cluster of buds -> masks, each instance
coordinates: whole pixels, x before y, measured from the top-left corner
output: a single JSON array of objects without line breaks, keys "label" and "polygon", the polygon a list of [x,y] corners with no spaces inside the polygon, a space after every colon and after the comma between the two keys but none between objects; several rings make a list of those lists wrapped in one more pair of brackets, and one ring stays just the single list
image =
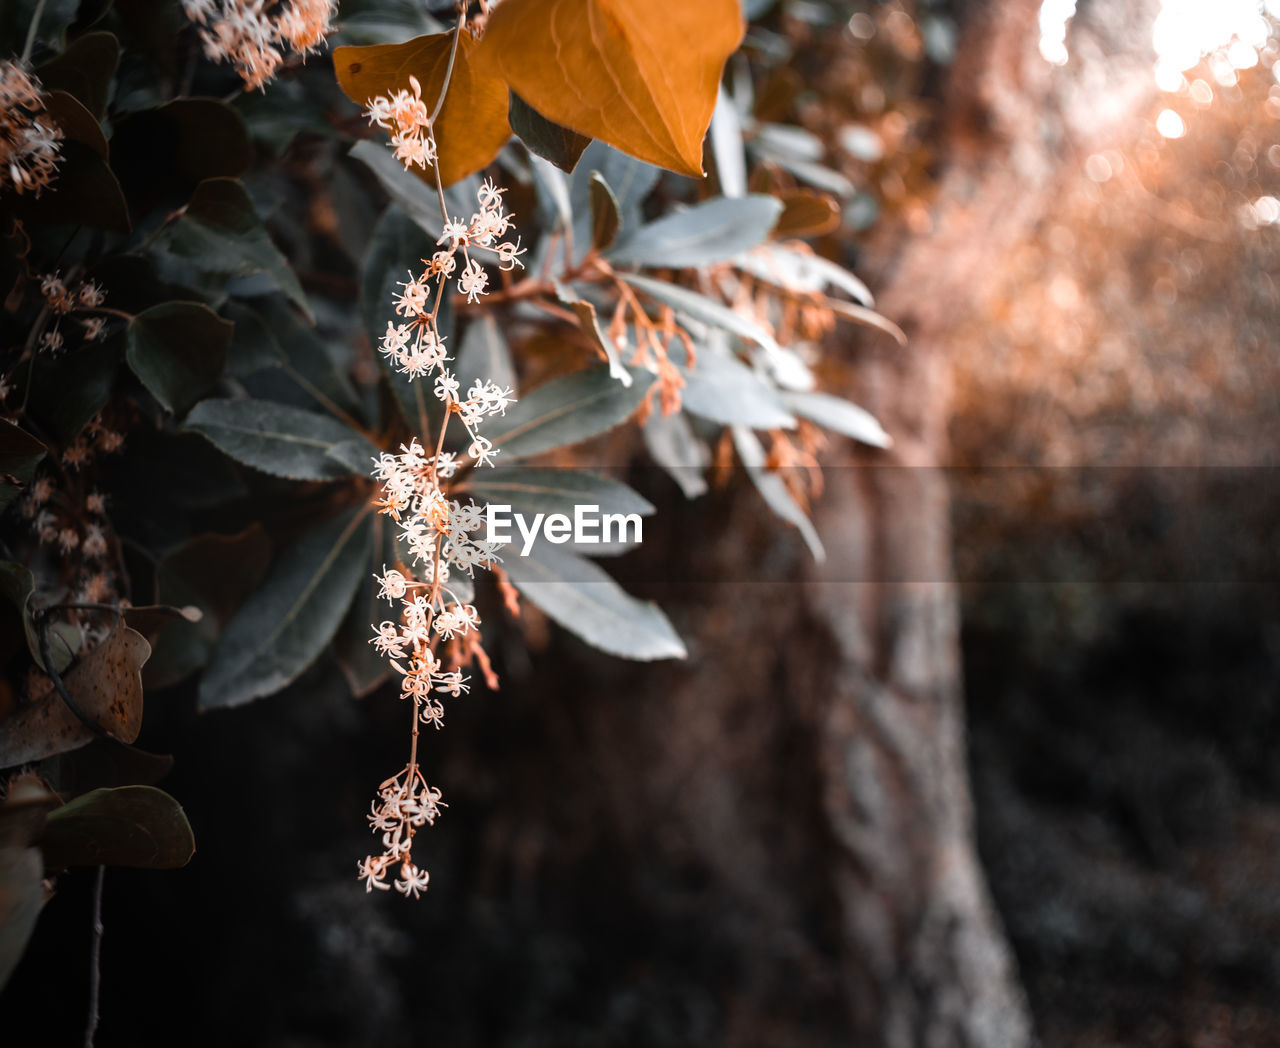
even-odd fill
[{"label": "cluster of buds", "polygon": [[[47,474],[35,480],[20,505],[22,514],[29,519],[38,544],[58,550],[66,575],[62,581],[67,586],[71,601],[82,603],[115,603],[118,599],[114,576],[109,567],[112,556],[113,534],[107,517],[105,495],[93,490],[86,495],[77,494],[74,484],[61,490]],[[86,631],[86,640],[101,640],[108,628],[103,626],[97,631]]]},{"label": "cluster of buds", "polygon": [[303,56],[317,49],[332,29],[331,21],[336,13],[336,0],[295,0],[277,5],[267,0],[182,0],[182,7],[189,20],[200,26],[200,36],[205,54],[213,61],[233,63],[249,90],[262,89],[275,75],[284,61],[284,52],[290,50]]},{"label": "cluster of buds", "polygon": [[46,114],[38,79],[17,62],[10,60],[0,60],[0,192],[11,186],[17,194],[29,193],[37,197],[53,181],[60,156],[61,130]]},{"label": "cluster of buds", "polygon": [[[411,849],[416,830],[435,821],[441,807],[440,792],[425,783],[416,758],[420,725],[442,726],[444,711],[442,696],[460,697],[471,687],[461,667],[477,655],[488,677],[490,671],[479,642],[480,616],[450,582],[458,572],[472,578],[476,567],[495,568],[497,546],[477,536],[484,522],[479,506],[448,497],[447,484],[465,458],[476,466],[492,465],[497,450],[479,430],[487,417],[504,413],[513,400],[513,391],[487,380],[476,380],[463,396],[459,380],[446,364],[449,358],[436,321],[440,305],[458,268],[458,290],[473,300],[485,291],[488,278],[470,251],[490,250],[505,269],[519,264],[519,244],[501,242],[512,221],[502,208],[502,190],[487,180],[478,192],[478,209],[469,222],[445,219],[439,247],[418,277],[411,273],[393,303],[400,322],[390,321],[379,348],[394,368],[414,379],[430,382],[446,413],[432,454],[416,438],[377,458],[373,472],[381,487],[374,505],[396,523],[407,560],[376,575],[380,598],[398,606],[398,617],[376,624],[371,642],[401,679],[401,698],[414,704],[409,765],[381,786],[369,820],[374,832],[382,834],[383,852],[359,862],[359,874],[369,891],[388,888],[389,872],[398,869],[395,890],[414,898],[428,886],[428,873],[413,863]],[[436,155],[419,83],[410,77],[411,89],[369,102],[370,119],[394,131],[393,147],[406,165]],[[465,456],[444,450],[445,433],[455,417],[465,430],[469,441]]]},{"label": "cluster of buds", "polygon": [[[91,281],[82,282],[71,288],[55,273],[44,276],[41,281],[41,292],[49,312],[55,319],[53,325],[41,334],[39,345],[41,350],[55,354],[64,347],[65,342],[60,323],[61,318],[73,313],[93,313],[104,305],[106,297],[102,287]],[[83,330],[82,339],[88,343],[103,339],[106,319],[102,314],[76,317],[78,323]]]}]

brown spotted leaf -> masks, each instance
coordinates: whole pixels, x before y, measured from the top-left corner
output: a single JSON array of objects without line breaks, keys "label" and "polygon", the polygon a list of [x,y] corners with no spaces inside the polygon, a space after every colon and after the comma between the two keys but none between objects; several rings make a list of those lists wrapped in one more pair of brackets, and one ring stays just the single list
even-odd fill
[{"label": "brown spotted leaf", "polygon": [[743,23],[739,0],[701,0],[656,6],[649,0],[507,0],[493,12],[481,46],[516,93],[546,118],[579,133],[602,140],[631,155],[693,177],[702,177],[702,144],[713,112],[723,65],[742,39]]},{"label": "brown spotted leaf", "polygon": [[[143,695],[140,671],[152,651],[146,640],[136,631],[126,628],[117,630],[74,666],[62,680],[79,709],[118,740],[131,744],[137,737],[141,726]],[[97,737],[68,707],[51,684],[0,723],[0,768],[25,763],[81,747]]]},{"label": "brown spotted leaf", "polygon": [[[439,157],[438,162],[442,185],[449,186],[491,162],[511,135],[508,119],[509,93],[505,82],[477,51],[478,45],[464,34],[460,43],[444,106],[434,127]],[[339,86],[350,99],[364,108],[372,97],[410,88],[409,75],[417,77],[429,112],[434,107],[443,85],[453,34],[446,33],[418,37],[401,44],[338,47],[333,56]],[[433,185],[434,173],[414,167],[413,172]]]}]

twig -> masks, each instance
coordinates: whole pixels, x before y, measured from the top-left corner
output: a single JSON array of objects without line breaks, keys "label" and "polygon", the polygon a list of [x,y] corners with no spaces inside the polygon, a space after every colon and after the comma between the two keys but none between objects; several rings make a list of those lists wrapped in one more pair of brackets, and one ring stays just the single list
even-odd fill
[{"label": "twig", "polygon": [[44,11],[46,0],[38,0],[28,31],[19,63],[25,64],[30,57],[38,30],[38,26]]},{"label": "twig", "polygon": [[88,1015],[84,1042],[85,1048],[93,1048],[96,1031],[99,1023],[100,963],[101,946],[104,930],[101,912],[105,870],[105,866],[99,865],[97,869],[93,900],[93,913],[90,964]]}]

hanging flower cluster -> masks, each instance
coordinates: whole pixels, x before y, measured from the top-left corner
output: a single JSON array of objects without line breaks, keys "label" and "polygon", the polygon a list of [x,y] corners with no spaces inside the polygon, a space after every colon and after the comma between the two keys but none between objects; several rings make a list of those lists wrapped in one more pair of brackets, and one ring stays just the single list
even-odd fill
[{"label": "hanging flower cluster", "polygon": [[69,287],[57,272],[42,276],[40,287],[48,313],[54,322],[41,333],[38,345],[43,352],[56,353],[64,348],[65,342],[61,326],[62,319],[72,314],[89,314],[75,317],[84,342],[100,341],[103,337],[107,317],[103,313],[106,296],[101,286],[92,281],[83,281]]},{"label": "hanging flower cluster", "polygon": [[265,0],[182,0],[182,7],[189,20],[200,26],[200,36],[206,56],[214,61],[234,63],[248,89],[263,89],[278,71],[288,50],[304,55],[317,50],[332,29],[331,21],[337,11],[336,0],[297,0],[278,4]]},{"label": "hanging flower cluster", "polygon": [[46,114],[38,79],[17,62],[10,60],[0,60],[0,192],[11,185],[17,194],[29,193],[37,197],[53,181],[60,156],[61,130]]},{"label": "hanging flower cluster", "polygon": [[[360,861],[359,874],[368,891],[392,888],[413,898],[428,887],[429,874],[412,861],[412,843],[417,830],[434,822],[442,806],[440,791],[427,785],[416,760],[420,725],[443,726],[443,696],[460,697],[471,687],[460,666],[478,659],[489,680],[495,683],[479,640],[480,618],[474,606],[460,598],[451,582],[456,572],[472,577],[476,567],[495,568],[498,546],[478,537],[484,521],[479,506],[450,498],[445,485],[460,467],[459,454],[443,450],[446,431],[456,417],[470,441],[463,457],[476,466],[491,465],[499,450],[479,431],[485,418],[504,413],[513,400],[513,390],[478,378],[464,394],[457,376],[447,367],[447,350],[436,320],[443,298],[453,285],[472,302],[486,291],[488,276],[471,252],[489,251],[503,270],[521,264],[519,242],[503,242],[512,220],[502,207],[503,190],[488,180],[478,190],[477,210],[467,222],[445,216],[438,248],[417,277],[411,272],[394,299],[395,314],[404,320],[389,322],[380,349],[394,368],[414,379],[429,381],[446,414],[432,454],[416,439],[377,458],[373,472],[381,487],[375,506],[395,522],[408,560],[378,574],[379,597],[399,607],[398,618],[377,624],[371,642],[401,678],[401,698],[412,701],[414,709],[410,758],[405,768],[382,784],[368,818],[373,832],[381,834],[383,852]],[[432,164],[437,153],[417,80],[411,77],[411,89],[369,101],[370,119],[394,131],[393,146],[404,164]]]}]

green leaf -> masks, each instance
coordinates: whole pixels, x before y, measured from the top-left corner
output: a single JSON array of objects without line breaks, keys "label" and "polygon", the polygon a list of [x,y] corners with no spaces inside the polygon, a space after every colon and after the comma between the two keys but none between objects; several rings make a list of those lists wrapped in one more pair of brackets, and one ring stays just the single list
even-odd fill
[{"label": "green leaf", "polygon": [[287,358],[267,323],[257,312],[240,302],[231,299],[221,307],[228,320],[235,325],[227,352],[226,372],[236,377],[245,377],[267,369],[281,367],[286,364]]},{"label": "green leaf", "polygon": [[756,323],[714,300],[689,289],[636,274],[618,273],[619,277],[663,304],[670,306],[674,311],[700,323],[716,327],[757,343],[771,353],[779,348],[774,338]]},{"label": "green leaf", "polygon": [[539,542],[530,557],[508,556],[504,565],[517,589],[554,621],[593,646],[612,655],[640,661],[686,657],[686,648],[658,605],[630,596],[596,564],[571,552]]},{"label": "green leaf", "polygon": [[627,387],[613,379],[607,367],[598,367],[552,380],[522,397],[504,416],[491,419],[485,426],[485,434],[508,460],[525,457],[582,441],[606,431],[621,423],[637,409],[657,376],[643,369],[629,369],[633,382]]},{"label": "green leaf", "polygon": [[873,296],[864,283],[853,273],[820,255],[775,243],[767,243],[740,257],[733,260],[734,265],[760,280],[794,291],[805,293],[821,293],[831,288],[842,290],[868,308],[875,306]]},{"label": "green leaf", "polygon": [[[24,566],[15,562],[0,562],[0,593],[20,615],[29,651],[36,664],[43,670],[45,666],[40,650],[39,639],[31,613],[30,599],[34,591],[34,580],[30,571]],[[49,625],[51,656],[55,670],[61,673],[72,660],[80,642],[79,629],[68,623],[56,622]]]},{"label": "green leaf", "polygon": [[45,95],[44,100],[47,113],[59,127],[66,139],[86,145],[104,161],[109,160],[109,149],[107,140],[97,119],[76,97],[66,91],[54,90]]},{"label": "green leaf", "polygon": [[283,292],[314,322],[314,315],[304,292],[287,260],[273,244],[244,187],[235,179],[219,177],[205,180],[198,185],[182,218],[161,235],[160,244],[170,253],[194,265],[200,272],[222,278],[243,277],[259,273],[268,273]]},{"label": "green leaf", "polygon": [[686,498],[693,499],[707,492],[708,486],[704,478],[704,471],[710,460],[709,450],[695,435],[686,417],[681,412],[666,416],[659,412],[654,412],[644,426],[643,435],[650,454],[655,460],[681,488]]},{"label": "green leaf", "polygon": [[593,304],[582,299],[568,286],[556,281],[554,286],[560,302],[571,306],[578,318],[580,328],[600,351],[607,361],[610,375],[626,386],[630,386],[632,380],[630,372],[623,364],[616,345],[600,326],[596,310]]},{"label": "green leaf", "polygon": [[719,350],[713,345],[707,344],[699,348],[695,367],[692,371],[681,368],[686,383],[681,393],[682,404],[689,413],[727,425],[738,424],[760,429],[793,428],[797,425],[777,389],[756,371],[744,364],[727,349]]},{"label": "green leaf", "polygon": [[358,589],[333,641],[332,653],[353,695],[357,697],[368,695],[387,679],[391,671],[388,660],[370,644],[372,625],[394,616],[393,605],[378,597],[378,585],[374,576],[385,566],[394,564],[396,560],[396,529],[392,520],[379,515],[374,520],[371,530],[372,538]]},{"label": "green leaf", "polygon": [[185,813],[176,800],[163,791],[151,786],[132,785],[113,789],[96,789],[49,813],[40,843],[46,869],[59,870],[74,866],[95,866],[100,865],[166,869],[185,866],[195,851],[194,837]]},{"label": "green leaf", "polygon": [[360,412],[360,400],[347,375],[349,362],[344,342],[322,338],[313,327],[304,322],[283,296],[269,295],[254,300],[253,311],[261,318],[285,358],[278,368],[259,371],[245,377],[242,383],[252,397],[309,408],[318,406],[328,410],[331,402],[353,415]]},{"label": "green leaf", "polygon": [[112,78],[119,62],[120,52],[119,44],[114,34],[99,31],[85,34],[72,41],[61,54],[38,67],[37,72],[45,91],[62,90],[74,96],[96,117],[101,117],[105,110]]},{"label": "green leaf", "polygon": [[177,607],[196,606],[204,613],[198,623],[176,618],[167,622],[156,637],[155,651],[144,672],[144,683],[148,688],[169,686],[180,681],[206,664],[224,627],[265,576],[270,559],[271,543],[264,529],[258,523],[235,535],[203,534],[190,539],[164,556],[155,570],[159,601]]},{"label": "green leaf", "polygon": [[101,412],[112,392],[121,355],[121,339],[112,337],[106,342],[72,350],[55,360],[42,356],[37,359],[30,400],[30,413],[42,421],[61,443],[68,444],[81,432],[87,423]]},{"label": "green leaf", "polygon": [[201,434],[234,459],[264,472],[296,480],[332,480],[351,475],[353,471],[328,453],[337,446],[353,440],[364,441],[372,458],[379,450],[346,424],[330,417],[267,401],[208,399],[197,404],[188,417],[184,428]]},{"label": "green leaf", "polygon": [[128,325],[126,359],[130,367],[146,387],[168,411],[183,415],[221,376],[233,330],[232,323],[221,318],[204,304],[190,302],[166,302],[150,308],[135,316]]},{"label": "green leaf", "polygon": [[621,214],[619,202],[603,177],[598,171],[592,171],[590,179],[589,204],[592,226],[592,245],[596,250],[601,251],[607,248],[614,242],[621,226]]},{"label": "green leaf", "polygon": [[468,479],[465,489],[487,502],[508,505],[528,514],[545,513],[561,513],[572,517],[577,505],[595,505],[603,513],[651,515],[656,509],[648,500],[623,483],[587,472],[529,467],[500,467],[495,469],[475,472]]},{"label": "green leaf", "polygon": [[889,448],[893,441],[873,415],[847,400],[828,394],[815,392],[784,394],[785,401],[795,412],[808,418],[822,426],[877,448]]},{"label": "green leaf", "polygon": [[[68,135],[61,147],[61,159],[53,183],[38,197],[5,195],[4,205],[29,225],[84,225],[90,228],[120,233],[131,232],[129,212],[121,186],[114,171],[100,153],[102,138],[100,128],[95,137],[83,120],[69,121]],[[96,121],[69,95],[64,94],[63,113],[76,107],[96,129]],[[80,132],[92,140],[88,145],[74,136]]]},{"label": "green leaf", "polygon": [[43,885],[43,865],[38,848],[0,848],[0,990],[4,987],[23,954],[45,900]]},{"label": "green leaf", "polygon": [[825,550],[818,534],[808,516],[787,489],[781,477],[776,473],[765,469],[766,455],[756,435],[748,428],[736,426],[732,430],[735,447],[751,479],[765,501],[777,516],[797,528],[816,561],[820,563],[826,560]]},{"label": "green leaf", "polygon": [[247,170],[252,159],[252,147],[244,120],[231,106],[211,98],[180,98],[154,108],[128,114],[119,121],[112,137],[112,162],[138,215],[159,207],[175,208],[187,202],[201,181],[213,178],[234,178]]},{"label": "green leaf", "polygon": [[366,139],[357,143],[348,151],[348,155],[364,164],[373,173],[396,206],[435,241],[441,234],[443,226],[441,213],[437,197],[425,182],[408,172],[383,143]]},{"label": "green leaf", "polygon": [[44,444],[11,421],[0,419],[0,511],[9,505],[33,479],[36,468],[45,455],[47,450]]},{"label": "green leaf", "polygon": [[518,389],[517,377],[508,345],[492,313],[486,312],[470,322],[462,337],[461,345],[454,363],[453,370],[462,391],[468,390],[474,382],[489,380],[504,388]]},{"label": "green leaf", "polygon": [[546,159],[565,172],[572,172],[583,152],[592,140],[589,136],[585,136],[546,119],[512,90],[510,97],[508,117],[512,130],[532,152]]},{"label": "green leaf", "polygon": [[205,709],[238,705],[279,691],[299,677],[328,646],[340,624],[368,564],[371,521],[366,507],[361,507],[327,521],[306,534],[274,564],[262,587],[248,599],[230,622],[219,643],[199,687],[200,706]]},{"label": "green leaf", "polygon": [[615,264],[669,268],[694,267],[725,261],[764,242],[775,224],[783,205],[776,197],[757,194],[735,198],[714,198],[682,211],[671,213],[632,232],[610,249],[606,256]]}]

